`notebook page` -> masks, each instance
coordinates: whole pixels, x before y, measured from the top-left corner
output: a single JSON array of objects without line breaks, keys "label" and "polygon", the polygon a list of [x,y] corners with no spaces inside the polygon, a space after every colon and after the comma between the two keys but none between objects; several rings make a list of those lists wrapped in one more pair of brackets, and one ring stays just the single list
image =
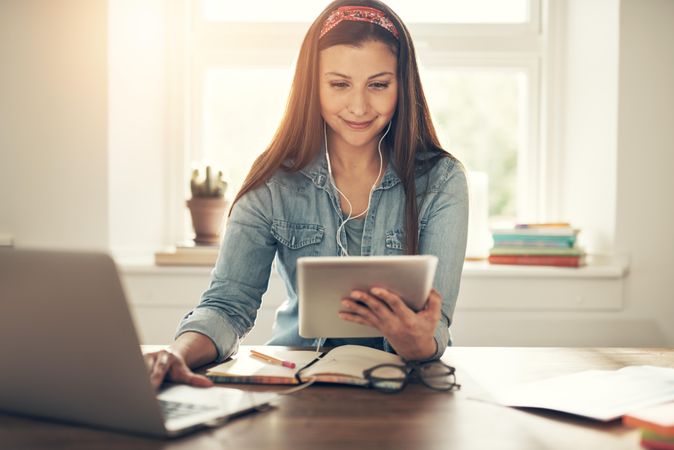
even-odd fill
[{"label": "notebook page", "polygon": [[362,378],[363,371],[376,365],[383,364],[404,364],[399,356],[385,351],[357,345],[346,345],[337,347],[330,351],[317,363],[302,372],[303,377],[317,376],[323,374],[334,374],[343,375],[355,378]]},{"label": "notebook page", "polygon": [[312,361],[317,357],[316,351],[298,351],[279,349],[272,347],[261,346],[254,349],[267,355],[280,359],[296,363],[296,370],[279,365],[271,364],[251,356],[248,350],[243,351],[230,360],[213,367],[207,371],[207,375],[235,377],[254,377],[293,378],[296,371]]}]

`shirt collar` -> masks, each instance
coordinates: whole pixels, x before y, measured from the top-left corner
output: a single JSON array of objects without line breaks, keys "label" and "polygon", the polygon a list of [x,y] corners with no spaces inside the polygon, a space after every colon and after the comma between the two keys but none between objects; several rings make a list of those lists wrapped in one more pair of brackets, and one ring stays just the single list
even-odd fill
[{"label": "shirt collar", "polygon": [[[324,188],[329,185],[329,174],[327,165],[326,154],[324,148],[321,149],[313,160],[307,166],[300,170],[301,173],[310,179],[319,188]],[[388,189],[394,186],[400,182],[400,179],[393,169],[391,164],[387,164],[380,186],[376,189]]]}]

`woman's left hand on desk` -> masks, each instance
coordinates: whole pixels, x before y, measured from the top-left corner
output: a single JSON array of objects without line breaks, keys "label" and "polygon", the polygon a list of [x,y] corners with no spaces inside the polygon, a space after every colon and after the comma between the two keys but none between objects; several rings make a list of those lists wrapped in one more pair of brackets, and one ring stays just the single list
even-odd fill
[{"label": "woman's left hand on desk", "polygon": [[434,333],[440,318],[441,305],[442,301],[438,291],[432,290],[423,310],[416,312],[409,308],[401,297],[389,290],[379,287],[374,287],[368,292],[357,290],[353,291],[350,298],[342,299],[342,306],[339,316],[344,320],[371,326],[379,329],[399,355],[408,360],[423,360],[431,358],[437,350]]}]

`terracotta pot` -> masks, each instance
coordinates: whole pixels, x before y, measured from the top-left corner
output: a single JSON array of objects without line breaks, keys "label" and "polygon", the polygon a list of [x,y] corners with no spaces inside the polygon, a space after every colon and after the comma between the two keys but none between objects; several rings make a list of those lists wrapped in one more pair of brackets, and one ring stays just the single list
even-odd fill
[{"label": "terracotta pot", "polygon": [[230,203],[222,198],[192,198],[186,202],[191,214],[192,222],[196,236],[194,242],[201,245],[211,245],[219,243],[225,214]]}]

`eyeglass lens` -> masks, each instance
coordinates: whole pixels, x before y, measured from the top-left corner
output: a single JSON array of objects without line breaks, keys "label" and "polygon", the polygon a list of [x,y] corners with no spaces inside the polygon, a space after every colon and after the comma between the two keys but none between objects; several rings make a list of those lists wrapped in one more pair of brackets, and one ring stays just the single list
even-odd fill
[{"label": "eyeglass lens", "polygon": [[455,380],[454,369],[440,362],[432,362],[417,367],[417,372],[423,383],[431,388],[441,390],[448,390],[456,386]]},{"label": "eyeglass lens", "polygon": [[373,368],[369,375],[370,380],[374,388],[389,391],[396,391],[402,389],[406,383],[407,377],[406,369],[404,366],[388,365],[383,365],[378,367]]}]

